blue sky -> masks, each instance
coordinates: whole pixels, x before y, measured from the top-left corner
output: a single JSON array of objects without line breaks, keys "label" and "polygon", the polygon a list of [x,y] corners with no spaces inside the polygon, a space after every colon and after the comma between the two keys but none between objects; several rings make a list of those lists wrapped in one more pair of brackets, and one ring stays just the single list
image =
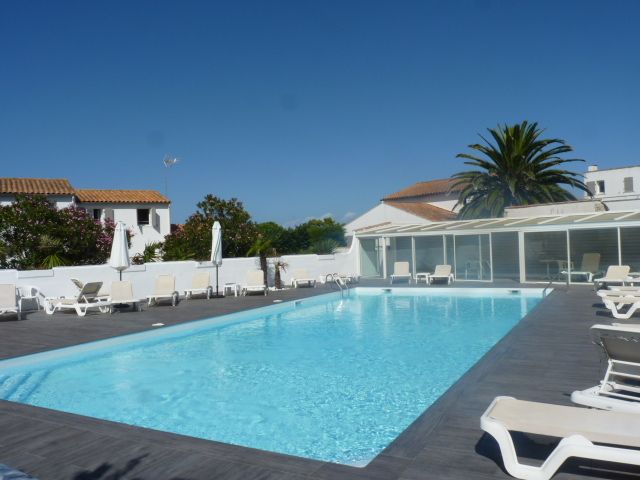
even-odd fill
[{"label": "blue sky", "polygon": [[183,160],[170,170],[169,189],[175,223],[185,220],[205,194],[240,198],[257,221],[274,220],[288,225],[330,213],[341,222],[374,206],[383,195],[417,181],[448,176],[464,168],[455,156],[487,128],[503,122],[538,121],[550,135],[566,139],[576,149],[576,155],[603,168],[640,163],[636,146],[640,131],[640,28],[640,2],[628,1],[383,1],[157,1],[95,2],[3,0],[0,4],[0,152],[2,176],[66,177],[78,188],[165,188],[164,156],[170,152]]}]

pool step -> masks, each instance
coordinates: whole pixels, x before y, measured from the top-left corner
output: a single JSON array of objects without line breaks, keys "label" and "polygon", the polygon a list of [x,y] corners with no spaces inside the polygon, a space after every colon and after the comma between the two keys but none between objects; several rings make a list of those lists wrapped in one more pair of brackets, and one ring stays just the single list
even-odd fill
[{"label": "pool step", "polygon": [[6,375],[0,376],[0,398],[6,400],[18,402],[26,402],[34,390],[38,387],[48,374],[47,370],[42,370],[31,373],[25,373],[13,375]]}]

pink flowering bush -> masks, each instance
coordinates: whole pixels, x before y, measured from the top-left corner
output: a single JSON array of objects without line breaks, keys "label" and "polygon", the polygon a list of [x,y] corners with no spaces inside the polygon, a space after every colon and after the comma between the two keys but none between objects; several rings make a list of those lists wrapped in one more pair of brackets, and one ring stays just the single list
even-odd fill
[{"label": "pink flowering bush", "polygon": [[85,210],[74,206],[59,210],[47,200],[46,196],[36,195],[19,195],[13,204],[0,207],[0,267],[5,268],[29,269],[48,268],[61,265],[85,265],[105,263],[109,258],[115,224],[111,221],[101,222],[93,219]]}]

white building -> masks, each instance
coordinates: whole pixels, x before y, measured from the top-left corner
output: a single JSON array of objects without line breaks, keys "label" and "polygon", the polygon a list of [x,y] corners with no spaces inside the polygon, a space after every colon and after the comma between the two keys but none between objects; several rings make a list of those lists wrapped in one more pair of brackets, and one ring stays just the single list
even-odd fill
[{"label": "white building", "polygon": [[155,190],[124,190],[76,189],[65,179],[15,178],[0,178],[0,205],[8,205],[14,202],[17,194],[43,194],[59,209],[75,205],[84,209],[97,220],[103,221],[110,219],[116,222],[122,221],[132,234],[130,253],[133,256],[142,252],[147,244],[163,241],[165,236],[170,233],[170,200]]},{"label": "white building", "polygon": [[441,179],[437,180],[416,183],[408,187],[384,197],[379,204],[345,225],[346,236],[353,236],[354,232],[361,229],[388,224],[425,224],[442,221],[451,220],[455,218],[454,208],[458,200],[458,195],[461,188],[452,188],[455,181],[451,179]]},{"label": "white building", "polygon": [[[593,195],[594,199],[601,200],[611,211],[628,210],[640,210],[640,166],[633,166],[605,169],[599,169],[594,165],[588,167],[588,171],[585,174],[585,182],[590,191]],[[590,196],[585,193],[585,197]]]},{"label": "white building", "polygon": [[77,205],[87,210],[95,219],[103,221],[109,218],[115,222],[122,221],[132,233],[130,253],[134,255],[142,252],[147,244],[164,241],[164,237],[170,233],[170,201],[158,192],[151,190],[101,190],[75,189],[75,196]]}]

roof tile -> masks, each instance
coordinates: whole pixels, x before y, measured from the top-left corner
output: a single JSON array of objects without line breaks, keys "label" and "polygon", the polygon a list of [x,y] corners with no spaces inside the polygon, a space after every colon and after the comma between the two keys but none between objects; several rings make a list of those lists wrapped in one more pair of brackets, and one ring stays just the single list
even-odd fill
[{"label": "roof tile", "polygon": [[402,202],[388,201],[384,203],[420,217],[435,222],[455,219],[457,215],[453,212],[427,203],[419,202]]},{"label": "roof tile", "polygon": [[19,194],[27,194],[72,195],[74,190],[70,183],[65,179],[22,178],[0,178],[0,193]]},{"label": "roof tile", "polygon": [[433,195],[446,193],[450,191],[454,191],[456,192],[462,190],[461,186],[453,188],[453,185],[459,180],[450,178],[448,179],[440,179],[423,182],[418,182],[404,189],[386,196],[382,200],[393,200]]},{"label": "roof tile", "polygon": [[75,191],[78,201],[88,203],[162,203],[169,204],[170,200],[155,190],[110,190],[88,189],[79,189]]}]

